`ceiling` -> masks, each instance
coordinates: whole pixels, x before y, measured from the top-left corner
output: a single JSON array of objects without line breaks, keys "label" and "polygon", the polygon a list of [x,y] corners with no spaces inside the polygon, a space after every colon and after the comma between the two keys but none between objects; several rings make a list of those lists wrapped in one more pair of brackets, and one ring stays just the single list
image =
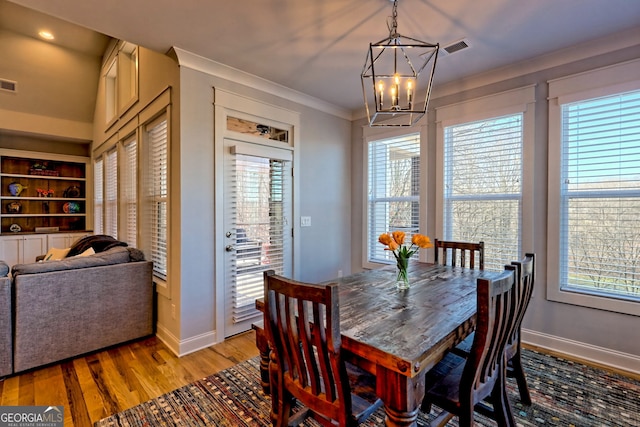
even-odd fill
[{"label": "ceiling", "polygon": [[[104,49],[108,40],[104,35],[128,41],[162,53],[174,46],[307,94],[349,111],[363,110],[360,78],[368,44],[388,37],[387,20],[391,13],[392,2],[387,0],[238,0],[225,2],[194,0],[12,0],[13,4],[0,0],[0,25],[16,31],[33,32],[40,26],[50,26],[60,42],[74,49],[93,54]],[[435,86],[602,38],[624,33],[638,38],[633,44],[640,45],[640,17],[640,0],[398,0],[398,33],[428,42],[438,42],[442,47],[465,38],[471,47],[440,58],[435,74]],[[16,3],[43,13],[28,13]],[[84,28],[61,22],[51,16],[76,24]]]}]

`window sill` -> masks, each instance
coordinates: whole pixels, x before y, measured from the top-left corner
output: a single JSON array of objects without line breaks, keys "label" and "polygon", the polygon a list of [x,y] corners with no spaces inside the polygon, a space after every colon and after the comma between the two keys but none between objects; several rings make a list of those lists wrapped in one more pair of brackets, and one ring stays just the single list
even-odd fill
[{"label": "window sill", "polygon": [[637,316],[640,316],[640,303],[633,301],[620,299],[598,295],[594,295],[575,291],[560,290],[557,285],[547,284],[547,300],[552,301],[608,311]]}]

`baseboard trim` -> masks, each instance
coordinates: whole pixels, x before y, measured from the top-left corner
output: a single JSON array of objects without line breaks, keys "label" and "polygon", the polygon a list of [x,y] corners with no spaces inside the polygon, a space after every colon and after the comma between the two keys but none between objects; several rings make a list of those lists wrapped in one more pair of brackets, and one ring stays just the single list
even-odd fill
[{"label": "baseboard trim", "polygon": [[526,329],[522,329],[521,338],[523,343],[539,347],[567,355],[567,356],[610,367],[617,370],[626,371],[636,375],[640,375],[640,356],[621,352],[597,346],[592,345]]},{"label": "baseboard trim", "polygon": [[211,332],[191,337],[185,340],[180,340],[164,327],[157,325],[156,335],[176,356],[181,357],[186,355],[211,346],[217,343],[217,332]]}]

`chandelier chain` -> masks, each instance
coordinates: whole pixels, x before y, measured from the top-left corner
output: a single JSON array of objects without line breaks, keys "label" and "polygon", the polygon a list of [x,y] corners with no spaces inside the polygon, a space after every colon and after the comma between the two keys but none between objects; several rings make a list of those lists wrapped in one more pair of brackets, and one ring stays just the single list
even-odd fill
[{"label": "chandelier chain", "polygon": [[393,3],[391,21],[391,25],[388,24],[390,34],[390,38],[394,39],[398,37],[397,28],[397,4],[398,0],[394,0]]}]

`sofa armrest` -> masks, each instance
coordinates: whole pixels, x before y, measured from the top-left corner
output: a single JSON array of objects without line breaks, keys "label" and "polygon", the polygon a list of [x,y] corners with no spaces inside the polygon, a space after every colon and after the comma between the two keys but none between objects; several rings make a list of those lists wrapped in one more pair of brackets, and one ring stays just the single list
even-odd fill
[{"label": "sofa armrest", "polygon": [[0,280],[0,378],[9,375],[13,372],[13,366],[12,309],[12,292],[11,279],[8,277],[1,277]]}]

